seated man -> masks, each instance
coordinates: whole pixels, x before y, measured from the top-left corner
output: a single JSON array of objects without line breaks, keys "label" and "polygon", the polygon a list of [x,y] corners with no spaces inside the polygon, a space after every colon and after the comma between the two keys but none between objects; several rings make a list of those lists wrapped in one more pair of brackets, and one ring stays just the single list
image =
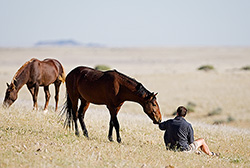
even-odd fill
[{"label": "seated man", "polygon": [[167,149],[173,150],[186,151],[197,151],[200,147],[202,151],[208,155],[212,156],[217,154],[213,152],[210,152],[208,145],[206,144],[204,139],[201,138],[194,141],[193,129],[191,124],[187,122],[184,118],[185,117],[187,113],[187,109],[185,107],[181,106],[177,108],[177,116],[173,119],[168,120],[159,124],[159,128],[162,130],[166,130],[164,137],[165,144]]}]

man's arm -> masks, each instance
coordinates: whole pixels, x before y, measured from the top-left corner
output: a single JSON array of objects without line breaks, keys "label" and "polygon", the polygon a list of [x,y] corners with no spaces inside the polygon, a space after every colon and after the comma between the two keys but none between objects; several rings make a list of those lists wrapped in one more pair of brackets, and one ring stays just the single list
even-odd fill
[{"label": "man's arm", "polygon": [[194,134],[193,129],[190,123],[189,127],[188,140],[189,144],[193,143],[194,141]]},{"label": "man's arm", "polygon": [[159,125],[159,129],[162,130],[166,130],[167,128],[167,121],[163,121],[165,122],[161,122]]}]

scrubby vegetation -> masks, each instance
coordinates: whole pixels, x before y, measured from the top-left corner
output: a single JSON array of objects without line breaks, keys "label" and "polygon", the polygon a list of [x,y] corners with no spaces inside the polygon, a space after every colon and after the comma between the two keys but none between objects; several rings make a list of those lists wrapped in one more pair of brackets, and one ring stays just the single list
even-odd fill
[{"label": "scrubby vegetation", "polygon": [[[187,108],[188,112],[188,113],[195,112],[195,110],[196,104],[192,102],[188,102],[185,106]],[[177,112],[176,109],[172,114],[174,117],[177,113]]]},{"label": "scrubby vegetation", "polygon": [[246,66],[245,66],[240,69],[242,70],[249,71],[250,69],[250,65]]},{"label": "scrubby vegetation", "polygon": [[227,119],[223,120],[222,119],[220,120],[215,120],[213,124],[215,125],[224,124],[225,124],[235,121],[235,120],[232,116],[228,116]]},{"label": "scrubby vegetation", "polygon": [[222,113],[222,109],[219,107],[215,109],[208,113],[208,116],[220,115]]},{"label": "scrubby vegetation", "polygon": [[110,66],[106,65],[96,65],[95,68],[96,70],[107,71],[105,70],[110,70],[112,68]]},{"label": "scrubby vegetation", "polygon": [[195,112],[195,110],[196,104],[193,102],[188,102],[186,106],[186,107],[188,110],[188,112]]},{"label": "scrubby vegetation", "polygon": [[215,70],[214,66],[212,65],[205,65],[201,66],[197,69],[199,70],[208,71]]}]

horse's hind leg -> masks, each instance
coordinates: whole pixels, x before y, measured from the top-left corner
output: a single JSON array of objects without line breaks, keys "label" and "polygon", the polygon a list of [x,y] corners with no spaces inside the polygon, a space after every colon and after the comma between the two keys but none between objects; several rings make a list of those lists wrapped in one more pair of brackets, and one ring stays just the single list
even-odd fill
[{"label": "horse's hind leg", "polygon": [[89,103],[87,102],[85,101],[87,100],[81,99],[81,103],[80,107],[78,111],[78,117],[83,131],[83,135],[86,137],[88,137],[88,132],[84,122],[84,117],[85,113],[89,106]]},{"label": "horse's hind leg", "polygon": [[54,83],[55,87],[55,100],[56,104],[55,106],[55,110],[56,112],[58,108],[59,94],[59,90],[61,83],[61,81],[57,81]]},{"label": "horse's hind leg", "polygon": [[78,99],[72,100],[71,98],[72,104],[72,109],[73,119],[75,126],[75,135],[78,136],[79,136],[79,132],[77,123],[78,115],[77,109],[78,103]]},{"label": "horse's hind leg", "polygon": [[44,108],[44,111],[46,111],[48,106],[50,97],[51,97],[49,90],[49,86],[44,86],[45,98],[46,100]]}]

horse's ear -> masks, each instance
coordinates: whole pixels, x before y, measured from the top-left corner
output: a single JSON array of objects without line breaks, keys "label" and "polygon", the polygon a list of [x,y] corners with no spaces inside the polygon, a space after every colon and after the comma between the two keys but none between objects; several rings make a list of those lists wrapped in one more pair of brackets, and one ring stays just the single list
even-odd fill
[{"label": "horse's ear", "polygon": [[14,90],[15,89],[15,85],[13,81],[9,84],[10,89]]},{"label": "horse's ear", "polygon": [[8,89],[10,85],[6,82]]},{"label": "horse's ear", "polygon": [[151,100],[156,99],[156,95],[158,95],[158,91],[157,93],[152,92],[149,99]]},{"label": "horse's ear", "polygon": [[155,99],[155,95],[153,91],[152,93],[149,93],[151,94],[147,96],[147,98],[149,101],[153,100],[154,97]]}]

